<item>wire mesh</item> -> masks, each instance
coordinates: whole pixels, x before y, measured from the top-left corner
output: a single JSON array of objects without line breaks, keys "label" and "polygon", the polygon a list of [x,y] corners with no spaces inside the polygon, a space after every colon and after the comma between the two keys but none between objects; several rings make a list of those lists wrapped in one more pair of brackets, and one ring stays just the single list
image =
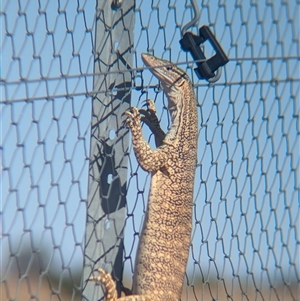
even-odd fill
[{"label": "wire mesh", "polygon": [[[193,71],[195,65],[191,57],[180,49],[181,28],[194,18],[194,8],[189,1],[139,1],[135,2],[134,58],[133,65],[124,65],[124,72],[132,72],[131,105],[141,107],[146,98],[154,98],[163,129],[170,125],[165,97],[159,88],[157,80],[142,66],[140,52],[148,52],[172,61],[187,71],[193,81],[198,103],[199,124],[198,155],[194,194],[194,225],[182,300],[297,300],[299,296],[299,26],[299,1],[198,1],[200,19],[188,29],[196,33],[201,25],[207,24],[215,34],[230,60],[223,70],[220,80],[212,85],[197,78]],[[91,102],[93,97],[100,97],[109,91],[104,84],[98,91],[93,88],[94,58],[102,52],[95,47],[96,7],[101,10],[101,5],[86,1],[31,1],[3,1],[1,12],[1,164],[1,218],[2,222],[1,249],[1,296],[3,300],[80,300],[83,283],[84,240],[87,209],[90,151]],[[127,193],[123,263],[124,270],[123,285],[130,287],[137,244],[147,200],[150,177],[138,166],[131,147],[123,152],[128,158]],[[154,148],[154,140],[147,128],[143,127],[144,135]],[[100,73],[109,76],[123,76],[108,69]],[[204,49],[207,54],[213,53],[208,44]],[[105,239],[99,241],[105,246]]]}]

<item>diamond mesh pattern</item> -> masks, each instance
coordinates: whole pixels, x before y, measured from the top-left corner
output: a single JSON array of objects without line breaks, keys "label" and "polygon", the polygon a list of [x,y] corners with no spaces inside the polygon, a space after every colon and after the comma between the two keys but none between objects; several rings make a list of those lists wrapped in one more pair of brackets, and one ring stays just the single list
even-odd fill
[{"label": "diamond mesh pattern", "polygon": [[[131,104],[140,107],[146,98],[154,98],[163,129],[169,126],[166,100],[150,72],[141,68],[140,52],[149,52],[179,64],[192,77],[198,101],[199,124],[198,157],[194,196],[194,226],[187,273],[182,300],[297,300],[299,285],[299,31],[299,1],[198,1],[200,19],[189,29],[196,33],[198,27],[207,24],[215,34],[231,61],[223,68],[220,80],[213,84],[198,80],[193,71],[195,65],[191,57],[180,49],[181,28],[194,17],[194,12],[190,1],[152,1],[138,0],[135,6],[134,57],[132,70]],[[2,252],[1,275],[2,300],[81,300],[86,210],[89,177],[91,121],[91,99],[106,94],[109,88],[103,85],[99,91],[93,88],[94,55],[102,56],[95,40],[96,12],[94,2],[84,1],[3,1],[0,14],[1,24],[1,155],[2,159],[1,188]],[[128,158],[127,195],[124,240],[124,285],[130,287],[138,236],[146,206],[150,177],[139,168],[131,148],[123,152]],[[154,140],[147,128],[143,127],[145,136],[154,148]],[[213,52],[207,44],[205,50],[208,56]],[[107,69],[102,73],[117,77]]]}]

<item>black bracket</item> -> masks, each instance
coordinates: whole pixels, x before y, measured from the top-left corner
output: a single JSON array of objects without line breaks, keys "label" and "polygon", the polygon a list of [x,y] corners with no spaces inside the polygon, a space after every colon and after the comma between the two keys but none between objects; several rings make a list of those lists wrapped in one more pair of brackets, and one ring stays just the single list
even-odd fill
[{"label": "black bracket", "polygon": [[[225,65],[229,60],[222,48],[211,31],[208,26],[202,26],[199,30],[199,34],[198,36],[190,32],[186,32],[183,37],[180,41],[181,46],[183,50],[191,52],[193,59],[196,60],[197,68],[194,69],[199,79],[204,79],[208,80],[215,77],[215,71],[220,67]],[[208,59],[207,60],[203,52],[200,47],[200,44],[204,43],[208,39],[216,53],[215,55]]]}]

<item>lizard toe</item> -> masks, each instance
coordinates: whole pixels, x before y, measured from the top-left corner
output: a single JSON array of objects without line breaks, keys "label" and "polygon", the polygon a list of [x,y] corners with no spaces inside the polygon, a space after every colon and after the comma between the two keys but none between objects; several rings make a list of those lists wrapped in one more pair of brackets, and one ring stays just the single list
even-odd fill
[{"label": "lizard toe", "polygon": [[150,99],[147,99],[143,101],[144,103],[142,107],[146,107],[145,106],[147,107],[147,111],[152,111],[150,112],[156,113],[156,109],[155,105],[154,100]]},{"label": "lizard toe", "polygon": [[133,119],[138,119],[140,118],[140,114],[138,109],[135,107],[131,107],[131,108],[124,112],[123,114],[128,116],[129,117]]},{"label": "lizard toe", "polygon": [[155,100],[149,99],[147,101],[148,106],[148,110],[154,113],[156,113],[156,109],[154,101]]}]

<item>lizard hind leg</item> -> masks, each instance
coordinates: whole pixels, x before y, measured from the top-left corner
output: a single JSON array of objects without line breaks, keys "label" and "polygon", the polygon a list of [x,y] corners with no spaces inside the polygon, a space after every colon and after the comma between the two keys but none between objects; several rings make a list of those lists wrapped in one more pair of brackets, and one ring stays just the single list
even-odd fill
[{"label": "lizard hind leg", "polygon": [[100,275],[95,276],[91,276],[88,280],[100,283],[103,285],[106,291],[105,296],[105,301],[157,301],[152,298],[153,297],[147,296],[137,295],[129,296],[118,298],[117,296],[117,292],[115,283],[110,274],[106,272],[102,269],[99,269],[95,271]]},{"label": "lizard hind leg", "polygon": [[98,269],[96,272],[99,274],[95,277],[96,276],[91,276],[88,281],[92,281],[100,283],[105,287],[105,292],[106,290],[105,297],[105,301],[116,301],[117,299],[117,294],[116,285],[110,274],[106,272],[102,269]]}]

